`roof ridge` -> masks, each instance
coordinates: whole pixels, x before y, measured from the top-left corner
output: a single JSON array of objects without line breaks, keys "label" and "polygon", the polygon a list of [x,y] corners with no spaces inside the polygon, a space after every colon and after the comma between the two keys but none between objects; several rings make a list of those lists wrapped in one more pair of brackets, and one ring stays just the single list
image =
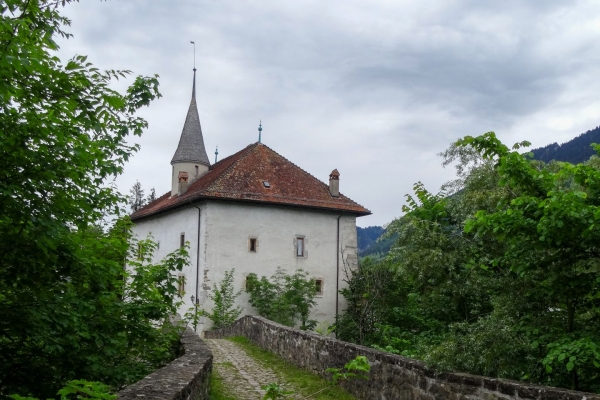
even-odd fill
[{"label": "roof ridge", "polygon": [[211,165],[210,170],[211,171],[216,168],[219,164],[223,163],[227,160],[237,155],[238,154],[242,153],[248,149],[249,147],[253,145],[252,143],[244,148],[226,157]]},{"label": "roof ridge", "polygon": [[201,191],[207,191],[216,184],[214,183],[220,182],[223,178],[223,176],[235,166],[243,159],[248,155],[251,149],[256,147],[260,143],[256,142],[249,145],[244,149],[240,151],[229,156],[222,160],[223,161],[230,157],[232,157],[239,153],[243,153],[239,157],[220,173],[220,175],[212,182],[211,182],[209,186]]},{"label": "roof ridge", "polygon": [[[297,168],[320,183],[327,187],[327,184],[316,177],[302,168],[297,165],[268,146],[264,144],[261,144]],[[340,192],[339,194],[342,196],[346,199],[358,206],[365,207],[355,202],[351,199]]]}]

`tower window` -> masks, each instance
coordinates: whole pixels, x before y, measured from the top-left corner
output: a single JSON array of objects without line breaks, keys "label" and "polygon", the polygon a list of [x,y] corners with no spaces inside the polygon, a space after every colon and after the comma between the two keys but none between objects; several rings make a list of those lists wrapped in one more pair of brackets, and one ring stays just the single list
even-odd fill
[{"label": "tower window", "polygon": [[257,239],[255,238],[250,238],[249,241],[249,251],[252,252],[257,252]]},{"label": "tower window", "polygon": [[185,245],[185,233],[181,233],[180,238],[180,248],[183,248]]},{"label": "tower window", "polygon": [[316,279],[315,282],[316,295],[323,295],[323,280],[321,279]]},{"label": "tower window", "polygon": [[198,177],[199,171],[199,166],[196,165],[195,168],[195,176]]}]

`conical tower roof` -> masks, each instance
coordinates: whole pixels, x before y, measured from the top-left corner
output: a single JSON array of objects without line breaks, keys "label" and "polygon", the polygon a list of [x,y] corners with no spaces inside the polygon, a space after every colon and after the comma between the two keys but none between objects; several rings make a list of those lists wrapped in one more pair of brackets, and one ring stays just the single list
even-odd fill
[{"label": "conical tower roof", "polygon": [[194,67],[194,72],[192,98],[190,104],[177,149],[172,159],[171,164],[180,163],[198,163],[210,166],[210,162],[208,158],[204,143],[197,106],[195,92],[195,84],[196,70]]}]

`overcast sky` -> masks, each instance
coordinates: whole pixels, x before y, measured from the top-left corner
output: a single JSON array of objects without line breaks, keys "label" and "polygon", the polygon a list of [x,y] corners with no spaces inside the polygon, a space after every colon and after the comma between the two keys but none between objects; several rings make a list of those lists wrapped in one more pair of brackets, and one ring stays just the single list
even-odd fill
[{"label": "overcast sky", "polygon": [[437,154],[458,138],[494,130],[506,144],[529,139],[535,148],[554,142],[561,143],[600,124],[600,1],[483,1],[479,0],[395,1],[167,0],[83,0],[64,9],[72,21],[73,40],[61,41],[61,57],[85,54],[99,68],[129,69],[136,75],[160,74],[162,98],[141,113],[151,125],[141,138],[134,140],[142,146],[116,182],[125,194],[137,179],[147,191],[154,186],[159,196],[170,190],[170,162],[178,142],[191,96],[193,49],[190,40],[196,41],[197,99],[206,147],[212,162],[216,145],[221,159],[256,141],[258,122],[263,121],[263,143],[325,182],[334,167],[341,171],[340,191],[371,210],[374,215],[357,219],[359,226],[382,225],[401,215],[401,205],[415,182],[420,181],[436,193],[442,183],[452,178],[454,170],[442,168]]}]

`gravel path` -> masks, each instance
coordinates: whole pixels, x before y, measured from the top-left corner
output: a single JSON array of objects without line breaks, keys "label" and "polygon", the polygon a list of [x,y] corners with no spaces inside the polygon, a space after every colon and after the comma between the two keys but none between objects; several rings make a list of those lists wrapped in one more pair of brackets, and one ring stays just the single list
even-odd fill
[{"label": "gravel path", "polygon": [[[251,400],[262,399],[264,392],[260,387],[268,384],[277,382],[281,383],[280,379],[272,369],[263,367],[236,344],[228,340],[214,339],[204,339],[212,350],[214,358],[214,367],[222,378],[230,394],[240,400]],[[292,390],[288,385],[284,385]]]}]

